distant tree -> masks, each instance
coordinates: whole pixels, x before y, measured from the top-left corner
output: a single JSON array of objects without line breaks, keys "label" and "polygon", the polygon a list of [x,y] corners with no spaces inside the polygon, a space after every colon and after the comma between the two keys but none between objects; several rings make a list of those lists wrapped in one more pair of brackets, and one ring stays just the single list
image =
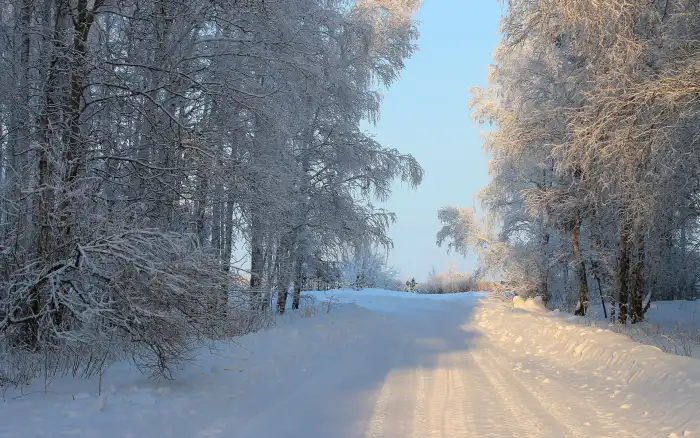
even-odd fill
[{"label": "distant tree", "polygon": [[341,264],[343,282],[346,287],[351,287],[357,290],[367,288],[401,289],[402,284],[397,279],[398,273],[395,269],[387,264],[387,256],[377,247],[370,245],[360,250],[356,249],[350,253],[346,253]]},{"label": "distant tree", "polygon": [[417,289],[417,283],[414,277],[410,281],[406,281],[406,290],[410,292],[415,292]]}]

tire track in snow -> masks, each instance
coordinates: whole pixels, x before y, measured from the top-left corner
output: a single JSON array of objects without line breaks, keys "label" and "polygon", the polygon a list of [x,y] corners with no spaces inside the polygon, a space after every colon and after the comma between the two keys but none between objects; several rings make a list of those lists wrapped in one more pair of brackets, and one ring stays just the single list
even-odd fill
[{"label": "tire track in snow", "polygon": [[424,437],[430,437],[445,438],[443,434],[445,409],[447,400],[448,388],[447,371],[443,368],[439,367],[433,370],[430,396],[428,409],[429,413],[428,418],[429,427],[428,434]]},{"label": "tire track in snow", "polygon": [[449,381],[450,393],[448,397],[448,408],[450,413],[449,417],[450,421],[449,427],[445,431],[448,437],[464,437],[468,436],[468,429],[466,420],[465,403],[467,399],[464,380],[461,375],[462,370],[458,368],[452,367],[449,370]]},{"label": "tire track in snow", "polygon": [[397,369],[390,373],[390,379],[389,383],[391,390],[391,394],[387,402],[385,410],[386,415],[382,434],[385,437],[407,438],[411,436],[412,430],[412,412],[416,395],[416,373],[415,369]]},{"label": "tire track in snow", "polygon": [[[547,391],[533,383],[529,378],[531,374],[522,379],[517,379],[517,384],[532,394],[555,418],[566,426],[574,437],[588,438],[594,430],[594,425],[589,425],[589,430],[582,430],[580,426],[575,425],[575,419],[589,419],[602,424],[606,435],[628,438],[637,438],[639,434],[627,432],[624,426],[611,418],[604,416],[594,403],[585,403],[585,395],[583,401],[578,394],[571,394],[576,388],[564,386],[555,379],[549,380],[548,387],[552,391]],[[555,393],[568,394],[566,406],[572,408],[571,410],[562,410],[563,404],[551,399],[551,394]],[[502,372],[506,372],[498,358],[491,349],[484,350],[495,366],[499,366]],[[602,436],[599,432],[595,432],[596,436]],[[615,412],[615,408],[607,412]],[[498,351],[504,351],[497,347]]]},{"label": "tire track in snow", "polygon": [[369,428],[365,434],[365,438],[377,438],[383,435],[385,420],[386,422],[386,410],[391,393],[391,388],[390,384],[391,380],[391,372],[385,379],[375,403],[372,417],[369,424]]},{"label": "tire track in snow", "polygon": [[[470,353],[474,363],[493,388],[506,411],[510,414],[510,418],[515,420],[515,423],[521,426],[522,434],[517,434],[517,436],[534,438],[549,437],[562,437],[562,434],[558,434],[552,430],[542,430],[541,425],[547,423],[540,421],[535,421],[533,413],[526,403],[517,395],[508,384],[506,379],[494,372],[492,368],[482,365],[481,356],[474,355],[474,351]],[[517,397],[514,401],[512,397]]]},{"label": "tire track in snow", "polygon": [[446,437],[449,430],[449,423],[450,417],[449,413],[451,396],[452,391],[451,384],[451,369],[447,368],[443,368],[444,372],[444,377],[445,383],[444,387],[445,389],[444,404],[442,408],[441,423],[441,427],[440,429],[442,437]]},{"label": "tire track in snow", "polygon": [[[478,405],[482,409],[490,407],[491,400],[480,390],[483,386],[483,381],[478,383],[475,366],[470,369],[465,369],[464,367],[458,370],[458,378],[459,382],[464,388],[465,394],[464,396],[463,407],[465,414],[464,420],[465,422],[465,430],[478,430],[477,419],[475,415],[475,411]],[[464,354],[465,362],[469,363],[469,356]]]},{"label": "tire track in snow", "polygon": [[519,437],[523,435],[519,428],[511,422],[502,420],[504,413],[503,405],[496,392],[490,385],[488,380],[472,362],[471,356],[464,354],[466,365],[459,371],[465,383],[465,392],[464,409],[466,413],[465,422],[470,435],[463,435],[467,437],[494,438]]},{"label": "tire track in snow", "polygon": [[426,414],[426,383],[425,372],[422,367],[418,367],[415,372],[416,378],[416,390],[413,416],[412,433],[412,438],[425,438],[426,434],[427,421]]},{"label": "tire track in snow", "polygon": [[[520,394],[524,394],[530,401],[527,406],[538,406],[552,418],[555,422],[548,422],[548,424],[557,424],[566,429],[566,437],[570,436],[576,438],[585,438],[591,436],[572,423],[567,415],[573,415],[573,412],[565,412],[561,410],[558,403],[550,403],[544,398],[540,396],[530,387],[524,385],[520,376],[515,375],[513,371],[504,369],[502,365],[503,359],[499,360],[493,353],[489,347],[481,350],[489,368],[493,370],[504,378],[510,375],[511,387],[517,390]],[[575,414],[580,416],[580,411]]]},{"label": "tire track in snow", "polygon": [[[508,411],[501,396],[475,361],[475,357],[469,352],[460,352],[460,358],[462,365],[459,369],[462,377],[464,378],[466,391],[464,406],[466,413],[466,427],[470,434],[464,437],[497,438],[504,438],[508,437],[517,438],[528,436],[521,424],[512,417],[508,416]],[[531,430],[529,436],[543,437]]]},{"label": "tire track in snow", "polygon": [[[402,405],[407,398],[407,391],[410,392],[413,387],[405,384],[406,380],[411,381],[411,373],[397,371],[395,365],[403,359],[408,358],[412,341],[410,338],[401,335],[393,347],[399,347],[393,351],[392,358],[388,364],[394,369],[387,372],[378,395],[375,401],[371,418],[364,434],[365,438],[375,438],[385,436],[393,436],[392,434],[396,432],[394,429],[406,429],[405,418],[403,423],[396,417],[396,413],[389,409],[390,405],[394,408]],[[392,414],[390,419],[387,421],[388,414]],[[385,426],[389,426],[388,432]]]}]

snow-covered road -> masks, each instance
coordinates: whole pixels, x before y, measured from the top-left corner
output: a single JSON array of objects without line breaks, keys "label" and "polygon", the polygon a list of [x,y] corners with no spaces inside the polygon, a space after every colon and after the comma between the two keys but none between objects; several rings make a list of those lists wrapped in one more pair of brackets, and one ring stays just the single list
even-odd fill
[{"label": "snow-covered road", "polygon": [[660,393],[637,391],[635,378],[608,360],[605,365],[562,357],[569,353],[555,345],[545,348],[533,333],[514,333],[502,323],[489,324],[499,318],[509,318],[516,330],[534,331],[547,325],[542,316],[515,313],[493,306],[487,315],[479,310],[481,295],[424,298],[376,291],[359,295],[344,291],[335,297],[345,304],[330,313],[290,323],[244,338],[230,353],[207,356],[183,371],[176,381],[168,385],[145,384],[135,376],[125,377],[116,370],[107,399],[97,397],[86,388],[76,400],[60,403],[61,387],[56,395],[27,396],[0,406],[0,437],[51,437],[58,436],[103,437],[297,438],[414,437],[648,437],[699,436],[698,403],[699,382],[686,372],[698,362],[682,358],[668,370],[669,375],[682,372],[689,393],[674,400],[656,400]]},{"label": "snow-covered road", "polygon": [[[514,349],[507,350],[485,336],[473,322],[478,299],[437,300],[399,299],[387,294],[358,298],[358,303],[375,311],[389,315],[369,331],[357,330],[350,337],[362,333],[361,342],[353,342],[353,348],[339,346],[328,353],[332,357],[323,372],[300,375],[298,386],[262,411],[232,436],[249,438],[278,437],[390,437],[394,438],[523,437],[664,437],[673,432],[662,430],[666,425],[645,417],[652,414],[631,410],[610,396],[624,387],[602,377],[586,376],[587,386],[578,385],[580,378],[543,358],[526,360]],[[349,302],[355,297],[341,296]]]}]

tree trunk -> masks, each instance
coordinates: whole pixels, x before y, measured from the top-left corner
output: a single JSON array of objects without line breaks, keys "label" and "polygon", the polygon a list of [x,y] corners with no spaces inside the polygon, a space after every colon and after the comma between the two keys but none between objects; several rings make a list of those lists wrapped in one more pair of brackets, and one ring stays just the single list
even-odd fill
[{"label": "tree trunk", "polygon": [[279,314],[283,314],[286,309],[286,305],[288,294],[288,284],[284,285],[280,285],[280,286],[277,298],[277,310]]},{"label": "tree trunk", "polygon": [[262,225],[260,218],[260,214],[257,207],[251,208],[251,234],[250,238],[251,252],[250,283],[251,300],[253,307],[264,311],[266,305],[266,300],[262,290],[262,285],[264,258],[263,246]]},{"label": "tree trunk", "polygon": [[581,253],[580,243],[581,225],[578,220],[574,225],[572,231],[572,247],[577,266],[577,272],[579,280],[579,305],[575,311],[575,315],[585,316],[587,312],[589,296],[585,263]]},{"label": "tree trunk", "polygon": [[24,0],[20,12],[20,21],[17,29],[18,37],[21,42],[20,51],[20,58],[14,73],[18,80],[16,84],[19,98],[15,107],[10,111],[7,150],[7,164],[4,170],[5,176],[8,181],[6,198],[14,202],[9,202],[3,205],[3,213],[11,216],[3,220],[3,224],[16,222],[22,236],[16,243],[24,249],[32,244],[29,231],[27,227],[27,222],[31,222],[31,218],[27,218],[26,213],[21,207],[21,187],[25,176],[26,154],[29,149],[31,132],[29,127],[32,123],[31,112],[30,70],[31,46],[33,0]]},{"label": "tree trunk", "polygon": [[541,244],[541,249],[545,255],[544,260],[545,265],[542,266],[540,278],[540,292],[542,296],[543,300],[543,304],[547,307],[551,298],[550,293],[548,286],[548,274],[549,270],[547,265],[549,262],[548,257],[546,257],[548,249],[550,237],[549,233],[545,232],[542,239]]},{"label": "tree trunk", "polygon": [[[286,309],[286,304],[288,296],[289,281],[293,275],[294,281],[293,305],[295,302],[297,306],[292,308],[298,309],[299,299],[297,296],[297,278],[301,276],[302,265],[296,259],[293,263],[293,269],[281,269],[281,271],[286,271],[286,273],[281,273],[280,276],[281,280],[278,286],[279,289],[277,301],[277,309],[280,314],[284,313]],[[289,262],[285,262],[287,265]]]},{"label": "tree trunk", "polygon": [[677,281],[677,294],[676,299],[685,299],[689,297],[688,290],[688,272],[687,265],[688,267],[687,254],[687,244],[686,221],[681,224],[681,230],[679,246],[679,250],[681,257],[681,264]]},{"label": "tree trunk", "polygon": [[300,254],[297,258],[295,265],[294,286],[293,294],[292,307],[293,309],[298,310],[300,306],[300,296],[302,287],[303,267],[303,259]]},{"label": "tree trunk", "polygon": [[278,258],[280,254],[281,241],[275,244],[275,239],[272,233],[267,233],[267,235],[264,247],[263,264],[263,269],[264,275],[263,286],[269,290],[274,290],[276,283],[280,281],[279,277],[275,278],[275,271],[279,265],[278,261],[282,258]]},{"label": "tree trunk", "polygon": [[[21,192],[23,180],[25,176],[25,154],[29,148],[31,131],[29,127],[32,123],[30,116],[31,100],[31,93],[29,89],[30,65],[33,1],[25,0],[21,6],[19,23],[17,27],[18,37],[21,42],[20,47],[19,61],[16,65],[15,77],[19,78],[16,84],[19,98],[15,103],[15,108],[10,111],[7,150],[7,164],[4,171],[7,182],[7,192],[2,194],[4,198],[10,201],[2,204],[3,213],[6,217],[0,217],[3,224],[16,223],[19,238],[15,242],[15,253],[21,253],[33,244],[37,244],[34,239],[41,240],[41,237],[32,234],[28,225],[35,221],[27,220],[26,214],[31,208],[29,198],[23,202]],[[21,340],[33,349],[37,349],[39,344],[38,339],[39,320],[31,318],[22,328]],[[38,314],[41,307],[39,290],[35,287],[28,298],[27,307],[21,310],[29,316]],[[30,184],[34,181],[24,181]]]},{"label": "tree trunk", "polygon": [[642,233],[638,231],[636,242],[636,253],[635,262],[631,271],[630,279],[632,286],[630,297],[630,315],[632,323],[637,323],[643,321],[644,317],[644,268],[645,260],[644,237]]},{"label": "tree trunk", "polygon": [[[87,72],[90,67],[87,62],[88,49],[87,44],[88,37],[95,17],[94,10],[89,7],[88,0],[77,0],[77,15],[73,16],[74,30],[73,44],[74,62],[73,69],[70,79],[70,92],[68,109],[68,123],[65,141],[67,145],[64,151],[63,161],[67,166],[65,179],[68,183],[73,181],[85,170],[87,149],[82,137],[82,120],[81,122],[83,94]],[[92,8],[99,8],[100,0],[96,0]]]},{"label": "tree trunk", "polygon": [[[220,249],[222,267],[225,273],[230,272],[231,264],[233,232],[233,213],[234,205],[232,192],[227,194],[227,200],[225,208],[221,207],[221,210],[225,211],[224,215],[221,219],[221,236],[222,240],[220,244],[221,250]],[[228,294],[230,286],[228,283],[222,292],[222,306],[226,314],[228,311]]]},{"label": "tree trunk", "polygon": [[568,261],[564,258],[560,263],[563,273],[563,277],[564,293],[562,297],[561,296],[562,305],[568,307],[569,305],[568,301],[570,296],[571,296],[569,288],[569,275],[570,267]]},{"label": "tree trunk", "polygon": [[599,269],[596,262],[591,261],[594,279],[595,279],[598,286],[599,294],[601,302],[603,313],[604,311],[604,317],[607,321],[608,315],[602,289],[602,282],[600,276]]},{"label": "tree trunk", "polygon": [[207,199],[209,188],[209,177],[203,172],[197,172],[200,173],[197,188],[197,198],[195,204],[195,232],[197,237],[198,245],[205,246],[207,241],[206,218]]},{"label": "tree trunk", "polygon": [[[65,224],[73,224],[73,218],[66,218],[67,211],[71,206],[64,202],[58,210],[54,205],[56,181],[52,180],[53,168],[51,160],[51,153],[54,131],[51,127],[51,118],[57,118],[65,117],[72,120],[71,106],[65,107],[66,113],[59,114],[55,107],[59,106],[55,92],[63,84],[58,84],[60,75],[57,69],[58,60],[60,53],[61,38],[68,25],[68,20],[65,10],[59,7],[52,32],[52,45],[49,49],[51,62],[48,67],[47,76],[42,98],[43,107],[39,118],[40,138],[40,147],[36,164],[36,170],[38,178],[38,200],[33,219],[37,232],[35,238],[36,258],[45,264],[52,264],[61,255],[53,254],[53,249],[57,240],[59,245],[64,246],[68,243],[66,237],[70,235],[70,225],[59,232],[59,236],[52,236],[52,223],[60,214],[65,215],[59,219]],[[39,315],[44,306],[43,294],[40,286],[35,286],[27,300],[29,314],[32,318],[28,321],[26,337],[27,346],[35,350],[39,348],[41,340]],[[71,81],[71,90],[75,86]]]},{"label": "tree trunk", "polygon": [[278,292],[277,299],[277,310],[281,315],[286,309],[286,300],[287,300],[289,284],[292,279],[295,272],[293,266],[294,262],[293,255],[290,250],[290,243],[294,240],[287,235],[283,235],[279,241],[275,252],[274,269],[273,268],[275,280],[272,283]]},{"label": "tree trunk", "polygon": [[222,211],[222,205],[224,201],[223,192],[223,186],[218,182],[214,187],[214,191],[212,203],[211,239],[211,246],[220,260],[222,253],[222,242],[221,235],[223,218]]},{"label": "tree trunk", "polygon": [[629,251],[629,229],[623,225],[620,234],[620,254],[618,270],[618,293],[619,291],[618,302],[619,306],[618,321],[621,325],[627,322],[628,309],[629,291],[630,252]]}]

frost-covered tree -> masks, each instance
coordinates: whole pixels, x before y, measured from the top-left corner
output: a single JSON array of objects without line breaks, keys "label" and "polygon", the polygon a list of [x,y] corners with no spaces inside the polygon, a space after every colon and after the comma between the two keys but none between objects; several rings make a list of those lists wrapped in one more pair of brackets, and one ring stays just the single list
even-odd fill
[{"label": "frost-covered tree", "polygon": [[[619,322],[642,320],[649,297],[668,298],[694,295],[697,268],[698,252],[688,241],[697,227],[697,154],[695,145],[698,105],[692,82],[696,71],[693,66],[700,52],[696,43],[700,14],[692,2],[634,2],[630,1],[592,2],[581,0],[510,0],[503,19],[503,38],[495,56],[487,88],[474,90],[474,118],[480,123],[493,123],[496,129],[486,134],[485,148],[491,157],[491,182],[479,195],[499,238],[492,260],[503,269],[504,275],[523,293],[543,296],[552,303],[584,314],[595,295],[611,304]],[[674,274],[680,269],[682,280]]]},{"label": "frost-covered tree", "polygon": [[[40,351],[77,361],[71,368],[89,367],[108,350],[113,357],[128,355],[158,371],[165,371],[199,339],[216,335],[222,321],[251,330],[268,315],[271,295],[294,285],[297,303],[303,275],[316,265],[340,260],[342,250],[365,241],[388,245],[386,230],[394,216],[373,206],[374,200],[387,198],[394,178],[418,185],[423,171],[412,157],[384,147],[358,128],[362,120],[377,120],[380,102],[377,88],[390,85],[404,67],[404,60],[415,51],[416,28],[412,18],[417,2],[278,0],[111,1],[107,0],[9,0],[0,6],[0,260],[0,341],[8,354]],[[231,260],[237,245],[245,245],[251,261],[246,288],[237,276],[243,268]]]},{"label": "frost-covered tree", "polygon": [[370,244],[354,248],[350,251],[346,251],[341,264],[342,283],[343,287],[352,288],[358,290],[366,288],[378,288],[394,290],[400,289],[401,283],[398,279],[398,272],[392,267],[388,265],[387,255],[379,248]]}]

